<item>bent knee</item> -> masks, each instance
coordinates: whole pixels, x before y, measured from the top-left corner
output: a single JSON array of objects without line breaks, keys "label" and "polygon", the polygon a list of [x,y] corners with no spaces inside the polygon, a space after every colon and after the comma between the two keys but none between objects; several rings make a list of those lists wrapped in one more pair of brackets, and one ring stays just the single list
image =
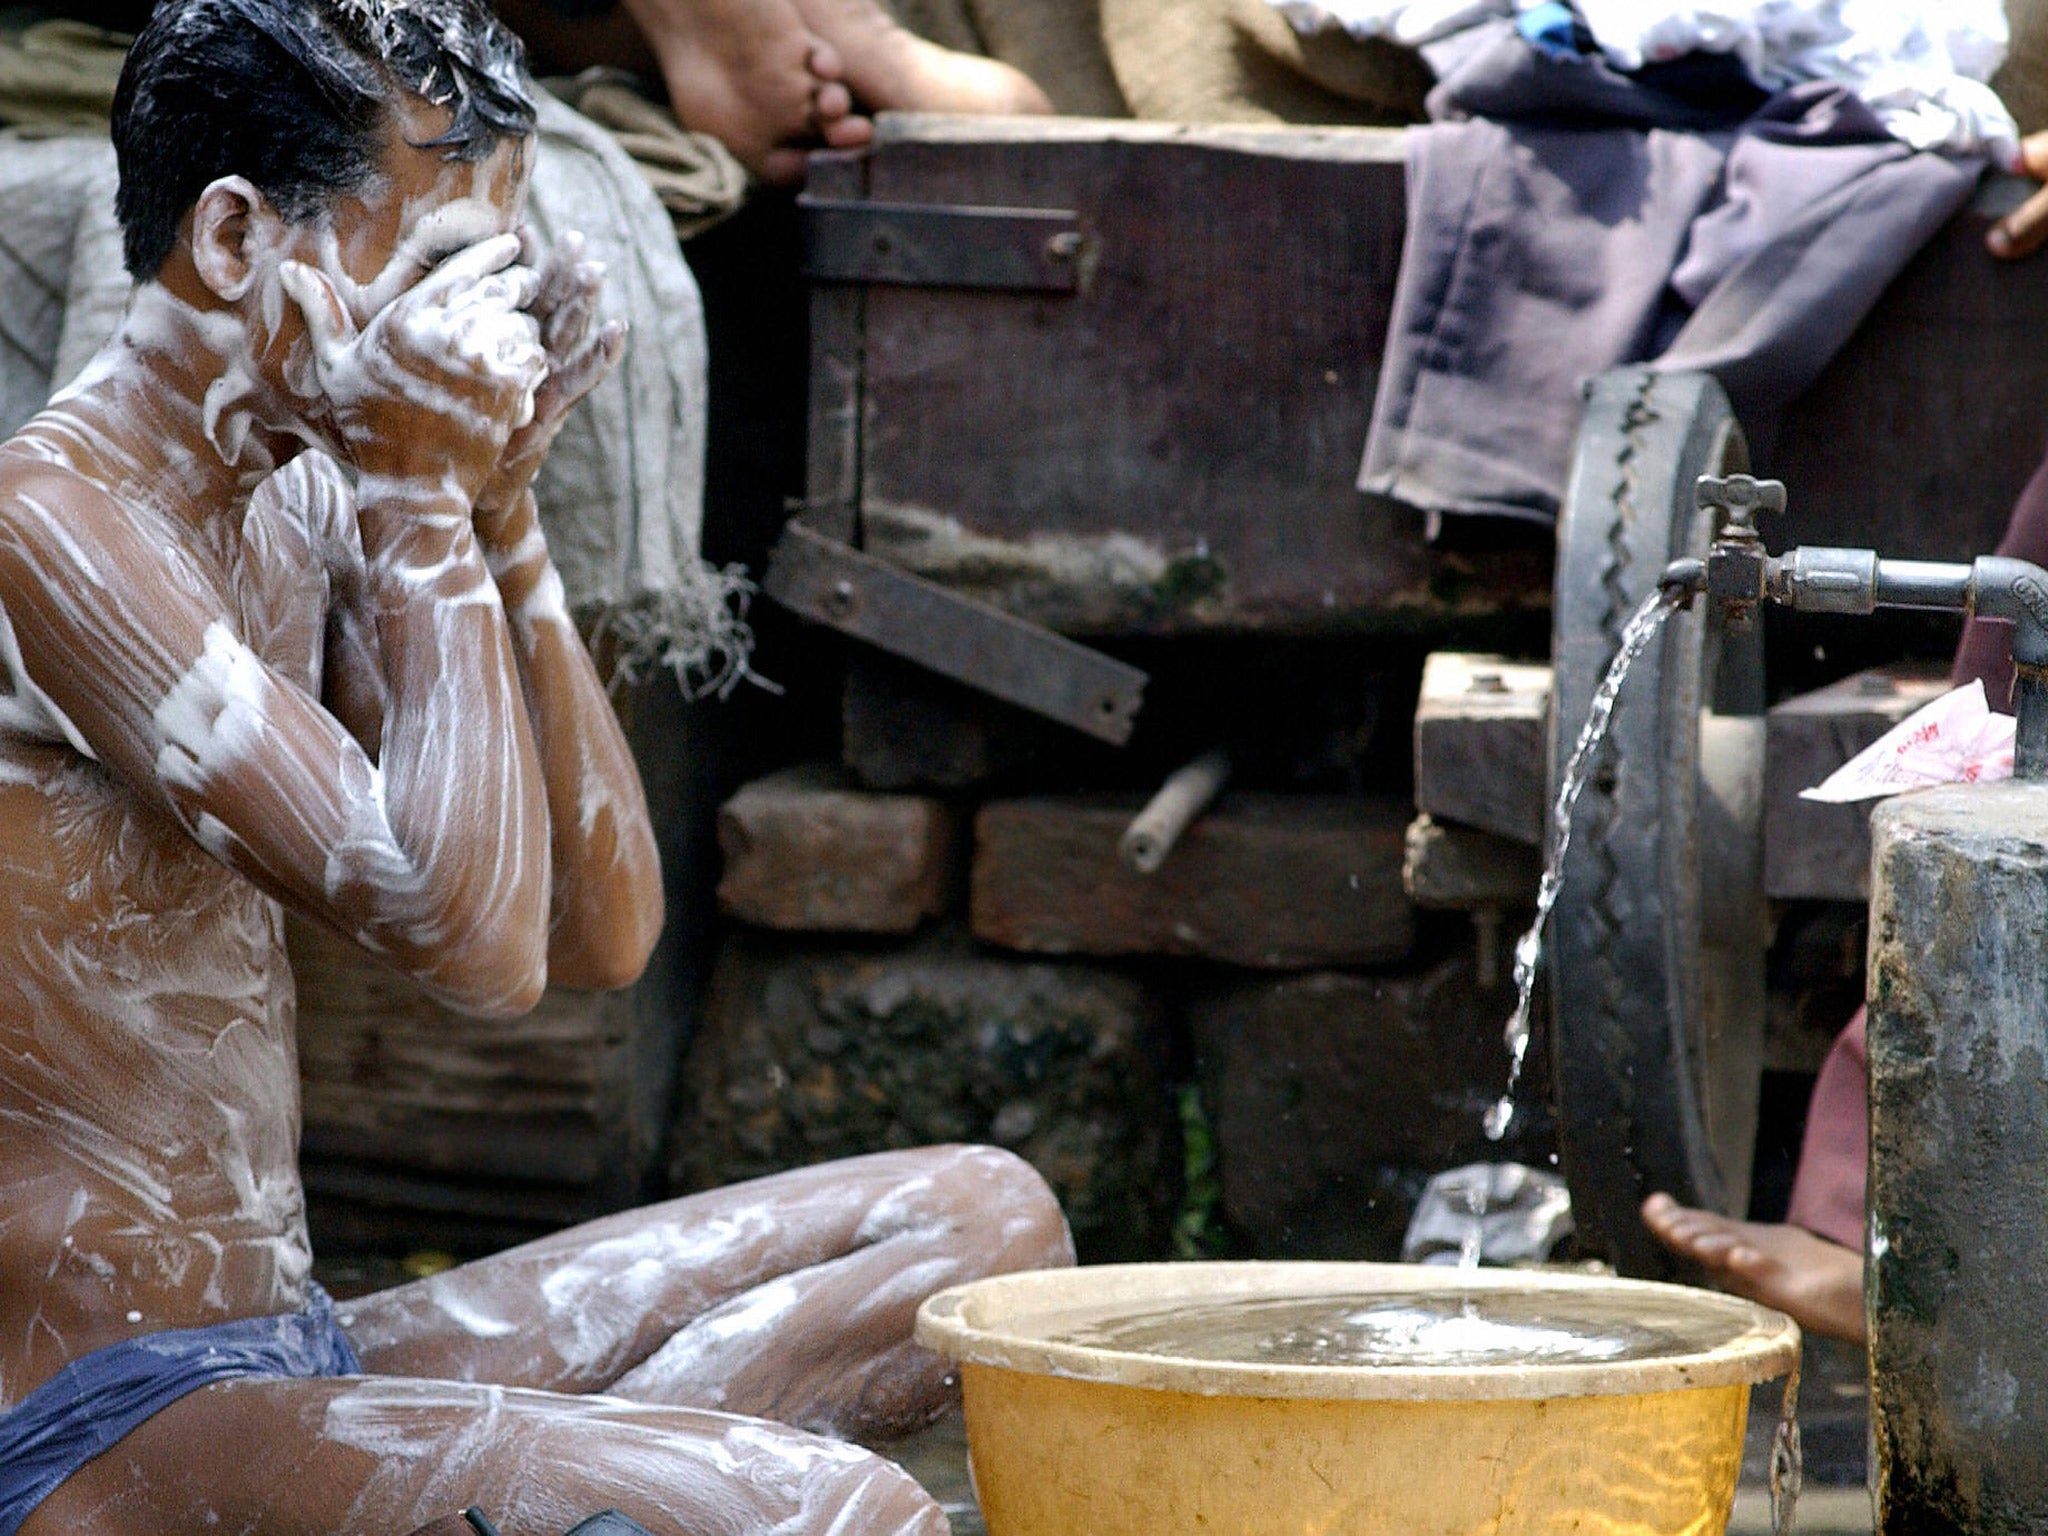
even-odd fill
[{"label": "bent knee", "polygon": [[1072,1265],[1076,1258],[1070,1233],[1058,1198],[1044,1177],[1026,1160],[1004,1149],[979,1144],[946,1148],[959,1198],[985,1232],[988,1272]]}]

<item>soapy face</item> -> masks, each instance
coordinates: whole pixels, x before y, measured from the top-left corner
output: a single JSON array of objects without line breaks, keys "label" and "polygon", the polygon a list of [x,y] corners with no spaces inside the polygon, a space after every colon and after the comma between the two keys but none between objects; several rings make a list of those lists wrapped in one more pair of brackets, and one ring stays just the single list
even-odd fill
[{"label": "soapy face", "polygon": [[[266,270],[293,260],[316,268],[334,286],[357,329],[459,251],[518,228],[530,180],[531,140],[505,138],[481,161],[450,160],[445,150],[421,147],[445,129],[448,114],[414,96],[394,99],[383,170],[358,191],[337,197],[322,218],[284,227],[275,248],[257,256]],[[280,316],[276,339],[291,348],[298,330],[282,293],[264,287],[258,297],[266,320],[274,309]]]},{"label": "soapy face", "polygon": [[[421,148],[444,128],[447,114],[414,96],[393,101],[383,169],[362,188],[337,198],[320,218],[297,224],[252,219],[245,244],[249,285],[242,301],[260,371],[305,413],[314,441],[360,463],[361,440],[392,435],[381,422],[366,427],[350,417],[353,400],[367,393],[388,394],[394,382],[422,413],[460,416],[476,426],[500,409],[492,390],[513,392],[512,428],[529,420],[546,363],[536,323],[526,312],[539,285],[530,267],[498,259],[450,282],[451,262],[517,229],[530,177],[530,140],[507,138],[479,161],[451,160],[443,149]],[[442,291],[433,305],[412,304],[401,314],[392,307],[432,282]],[[420,359],[457,359],[456,384]]]},{"label": "soapy face", "polygon": [[[546,368],[537,325],[522,309],[539,284],[515,251],[432,306],[413,305],[406,324],[370,345],[363,331],[438,272],[437,263],[517,228],[530,178],[531,141],[505,138],[481,161],[451,161],[444,150],[419,148],[446,127],[447,114],[418,98],[400,94],[390,104],[382,168],[355,192],[337,195],[318,217],[295,223],[283,219],[258,189],[239,176],[211,183],[186,216],[180,248],[156,277],[137,286],[118,337],[51,401],[70,410],[39,424],[41,438],[61,440],[54,454],[128,501],[191,508],[246,494],[304,445],[362,467],[350,441],[378,435],[346,420],[338,394],[356,400],[398,386],[400,409],[448,413],[473,425],[478,405],[494,410],[493,390],[512,394],[512,426],[531,411],[531,396]],[[199,435],[211,451],[181,466],[147,454],[139,471],[122,442],[121,420],[192,411],[199,433],[175,424],[160,434],[177,444]],[[326,353],[308,323],[307,296],[332,320]],[[197,384],[152,376],[135,365],[144,358]],[[474,376],[451,394],[442,361]],[[478,450],[488,458],[500,433],[486,434]]]}]

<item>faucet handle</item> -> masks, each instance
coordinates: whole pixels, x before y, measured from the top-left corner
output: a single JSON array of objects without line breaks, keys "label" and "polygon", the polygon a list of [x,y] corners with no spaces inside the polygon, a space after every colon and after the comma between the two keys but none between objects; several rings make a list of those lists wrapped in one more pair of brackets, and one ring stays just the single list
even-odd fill
[{"label": "faucet handle", "polygon": [[1787,492],[1783,483],[1775,480],[1759,480],[1744,473],[1724,477],[1700,476],[1695,485],[1696,504],[1700,509],[1719,511],[1731,524],[1754,532],[1757,516],[1762,512],[1783,513],[1787,506]]}]

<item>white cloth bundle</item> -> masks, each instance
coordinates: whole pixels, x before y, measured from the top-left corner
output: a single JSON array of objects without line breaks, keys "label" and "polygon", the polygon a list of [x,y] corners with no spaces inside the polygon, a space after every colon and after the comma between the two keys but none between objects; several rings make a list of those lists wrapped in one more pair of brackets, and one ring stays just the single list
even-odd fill
[{"label": "white cloth bundle", "polygon": [[[1774,90],[1804,81],[1825,80],[1847,85],[1869,105],[1889,132],[1912,147],[1956,155],[1984,155],[2010,168],[2017,160],[2017,127],[1987,82],[2004,61],[2010,35],[2000,0],[1698,0],[1575,0],[1575,7],[1610,63],[1629,71],[1698,51],[1735,54],[1761,86]],[[1418,48],[1488,17],[1512,16],[1529,5],[1512,0],[1270,0],[1302,33],[1338,27],[1360,38],[1382,38]]]}]

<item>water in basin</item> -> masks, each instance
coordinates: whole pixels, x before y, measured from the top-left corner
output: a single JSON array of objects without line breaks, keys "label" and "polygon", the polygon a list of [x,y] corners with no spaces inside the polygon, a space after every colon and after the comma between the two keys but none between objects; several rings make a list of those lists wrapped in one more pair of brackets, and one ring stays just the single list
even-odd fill
[{"label": "water in basin", "polygon": [[1214,1363],[1470,1369],[1490,1366],[1599,1364],[1705,1353],[1740,1338],[1752,1325],[1744,1315],[1704,1315],[1698,1309],[1647,1304],[1638,1296],[1624,1302],[1596,1293],[1548,1293],[1490,1290],[1367,1297],[1354,1294],[1205,1301],[1162,1308],[1087,1307],[1012,1320],[1013,1330],[1052,1342]]}]

